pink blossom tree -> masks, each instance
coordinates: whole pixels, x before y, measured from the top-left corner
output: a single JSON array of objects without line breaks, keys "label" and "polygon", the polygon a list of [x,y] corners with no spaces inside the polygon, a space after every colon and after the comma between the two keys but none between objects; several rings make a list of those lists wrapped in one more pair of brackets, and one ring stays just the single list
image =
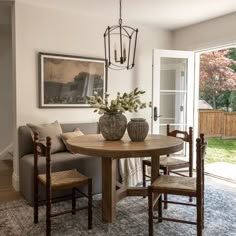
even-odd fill
[{"label": "pink blossom tree", "polygon": [[216,97],[220,92],[227,91],[231,91],[236,90],[236,74],[232,68],[229,67],[236,63],[235,61],[226,57],[230,52],[229,50],[219,50],[221,51],[216,51],[202,54],[200,61],[200,91],[204,97],[210,97],[213,102],[213,107],[216,108]]}]

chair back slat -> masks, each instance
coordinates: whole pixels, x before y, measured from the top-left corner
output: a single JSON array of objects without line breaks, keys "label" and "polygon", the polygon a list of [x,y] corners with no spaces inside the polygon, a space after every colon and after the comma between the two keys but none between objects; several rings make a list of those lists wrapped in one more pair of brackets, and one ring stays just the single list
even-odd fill
[{"label": "chair back slat", "polygon": [[46,194],[48,199],[52,198],[51,197],[52,192],[51,185],[51,139],[52,138],[48,137],[46,139]]},{"label": "chair back slat", "polygon": [[34,144],[34,155],[37,155],[36,159],[37,158],[40,156],[44,157],[46,156],[46,152],[47,146],[45,139],[41,140],[43,139],[39,139],[39,136],[37,132],[34,132],[34,139],[33,137],[34,141],[33,140]]},{"label": "chair back slat", "polygon": [[[190,169],[193,170],[193,128],[191,127],[189,127],[189,157]],[[192,175],[191,176],[192,178]]]},{"label": "chair back slat", "polygon": [[193,128],[191,127],[189,127],[189,133],[186,131],[176,130],[170,131],[170,126],[168,123],[167,128],[167,136],[171,136],[174,137],[179,138],[185,142],[188,143],[189,147],[189,162],[192,170],[193,164]]},{"label": "chair back slat", "polygon": [[46,157],[46,184],[48,188],[49,189],[51,185],[51,139],[50,137],[46,137],[46,143],[45,140],[39,140],[39,136],[37,132],[34,132],[34,174],[34,189],[37,196],[38,191],[37,187],[38,183],[38,157],[41,156]]},{"label": "chair back slat", "polygon": [[168,123],[167,128],[167,136],[171,136],[174,137],[179,138],[186,142],[190,142],[191,141],[192,131],[192,127],[189,128],[189,133],[186,131],[176,130],[170,131],[170,126]]}]

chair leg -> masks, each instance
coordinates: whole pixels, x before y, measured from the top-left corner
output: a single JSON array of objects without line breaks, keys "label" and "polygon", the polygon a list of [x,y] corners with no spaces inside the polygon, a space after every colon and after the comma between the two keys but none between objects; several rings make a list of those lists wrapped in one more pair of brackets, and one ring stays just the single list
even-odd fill
[{"label": "chair leg", "polygon": [[46,201],[46,236],[50,236],[51,234],[51,197],[49,196],[47,196]]},{"label": "chair leg", "polygon": [[[38,176],[34,176],[34,223],[38,223],[38,204],[39,206],[38,201],[38,182],[37,177]],[[36,175],[36,173],[34,174]]]},{"label": "chair leg", "polygon": [[38,223],[38,199],[37,198],[39,197],[35,197],[34,202],[34,222],[35,224]]},{"label": "chair leg", "polygon": [[[162,194],[159,194],[158,205],[158,217],[162,217]],[[161,218],[160,220],[159,218],[158,222],[162,222]]]},{"label": "chair leg", "polygon": [[75,215],[76,214],[76,210],[75,212],[76,208],[76,192],[75,188],[72,188],[72,215]]},{"label": "chair leg", "polygon": [[202,189],[202,226],[204,230],[204,214],[205,208],[204,210],[205,204],[205,196],[204,198],[205,194],[205,186],[204,171],[204,165],[203,165],[202,180],[203,180]]},{"label": "chair leg", "polygon": [[[164,194],[164,209],[167,209],[168,207],[168,205],[166,201],[168,200],[167,194]],[[168,168],[164,168],[163,173],[164,171],[164,175],[168,175],[168,173],[169,175]]]},{"label": "chair leg", "polygon": [[148,201],[149,211],[148,209],[149,215],[149,236],[153,236],[153,199],[152,188],[150,185],[148,188]]},{"label": "chair leg", "polygon": [[[143,187],[146,187],[146,166],[142,160],[142,166],[143,180]],[[143,196],[144,199],[146,196]]]},{"label": "chair leg", "polygon": [[202,197],[198,196],[197,199],[197,236],[202,236],[203,223],[202,219],[203,221],[202,216],[202,209],[203,211],[202,206],[203,208],[202,203]]},{"label": "chair leg", "polygon": [[[191,166],[189,166],[189,177],[192,177],[193,175],[193,171]],[[190,195],[189,200],[190,203],[191,201],[192,203],[193,199]]]},{"label": "chair leg", "polygon": [[88,182],[88,229],[92,229],[92,179],[89,179]]},{"label": "chair leg", "polygon": [[142,166],[143,176],[143,187],[146,187],[146,176],[145,178],[146,174],[146,164],[145,166],[144,162],[142,162]]},{"label": "chair leg", "polygon": [[204,230],[204,194],[203,192],[202,203],[202,227]]}]

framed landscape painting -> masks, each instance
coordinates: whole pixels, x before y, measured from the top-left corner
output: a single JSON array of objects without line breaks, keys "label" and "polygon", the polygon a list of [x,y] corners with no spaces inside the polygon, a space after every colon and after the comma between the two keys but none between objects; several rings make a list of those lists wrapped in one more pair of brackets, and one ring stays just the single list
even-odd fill
[{"label": "framed landscape painting", "polygon": [[86,96],[92,96],[95,91],[103,98],[107,88],[107,76],[105,64],[105,59],[80,57],[78,56],[71,56],[55,54],[39,53],[39,76],[40,86],[39,107],[43,108],[86,107],[91,107],[86,101]]}]

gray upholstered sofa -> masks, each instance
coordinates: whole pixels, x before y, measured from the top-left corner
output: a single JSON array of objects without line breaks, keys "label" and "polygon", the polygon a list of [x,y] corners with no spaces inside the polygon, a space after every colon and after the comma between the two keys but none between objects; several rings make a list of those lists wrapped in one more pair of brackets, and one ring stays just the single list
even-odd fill
[{"label": "gray upholstered sofa", "polygon": [[[91,157],[79,154],[72,154],[66,151],[64,152],[56,153],[51,155],[52,171],[58,171],[71,169],[76,168],[83,174],[93,178],[93,193],[101,193],[101,159],[96,157]],[[33,147],[33,143],[31,135],[30,130],[27,126],[20,126],[19,129],[19,159],[20,167],[20,190],[23,195],[30,205],[33,205],[33,187],[34,165]],[[93,123],[61,124],[63,132],[71,132],[78,128],[85,134],[93,134],[98,133],[98,123]],[[45,173],[45,158],[40,156],[38,164],[39,169],[39,173]],[[42,198],[44,198],[44,191],[40,187],[39,193]],[[59,195],[65,194],[65,192],[60,192],[56,194]]]}]

